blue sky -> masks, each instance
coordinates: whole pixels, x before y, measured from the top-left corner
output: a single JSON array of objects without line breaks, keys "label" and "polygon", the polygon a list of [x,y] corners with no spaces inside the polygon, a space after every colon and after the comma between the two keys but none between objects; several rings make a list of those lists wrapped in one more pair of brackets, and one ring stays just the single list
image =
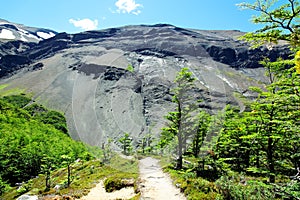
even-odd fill
[{"label": "blue sky", "polygon": [[[146,24],[167,23],[184,28],[190,28],[216,30],[230,30],[253,31],[260,28],[250,22],[251,17],[255,12],[240,9],[235,5],[244,1],[242,0],[149,0],[0,0],[1,9],[0,18],[30,26],[49,28],[59,32],[65,32],[72,33],[92,29],[102,29],[127,25]],[[248,0],[250,3],[254,1]]]}]

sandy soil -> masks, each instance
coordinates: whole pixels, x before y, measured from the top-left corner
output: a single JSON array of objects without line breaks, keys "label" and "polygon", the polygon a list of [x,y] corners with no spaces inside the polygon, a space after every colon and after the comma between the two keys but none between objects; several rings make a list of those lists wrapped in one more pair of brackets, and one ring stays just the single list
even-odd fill
[{"label": "sandy soil", "polygon": [[104,188],[103,181],[99,181],[101,182],[97,184],[96,187],[92,188],[88,195],[81,198],[79,199],[82,200],[108,200],[125,199],[129,199],[135,196],[134,188],[133,187],[123,188],[120,190],[114,192],[108,193],[106,192]]},{"label": "sandy soil", "polygon": [[186,199],[182,193],[179,192],[181,191],[172,184],[172,180],[164,173],[163,172],[158,162],[158,160],[148,157],[143,159],[141,159],[139,164],[140,174],[141,184],[140,182],[141,200],[166,200],[164,199],[171,200],[184,200]]}]

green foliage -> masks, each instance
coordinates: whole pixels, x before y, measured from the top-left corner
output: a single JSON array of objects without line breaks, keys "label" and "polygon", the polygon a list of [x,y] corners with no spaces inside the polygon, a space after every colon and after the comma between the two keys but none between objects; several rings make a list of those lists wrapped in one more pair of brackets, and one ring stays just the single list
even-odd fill
[{"label": "green foliage", "polygon": [[6,191],[9,189],[9,185],[7,183],[3,181],[1,177],[0,178],[0,196]]},{"label": "green foliage", "polygon": [[[38,114],[32,115],[32,110],[26,108],[22,108],[28,100],[23,95],[19,96],[0,98],[0,147],[0,175],[4,181],[12,185],[18,182],[22,182],[27,180],[33,176],[36,176],[40,173],[45,173],[45,164],[43,160],[46,156],[52,159],[52,169],[62,167],[62,160],[61,155],[68,155],[72,154],[72,159],[82,158],[86,156],[87,150],[85,146],[81,143],[73,140],[63,132],[57,129],[56,125],[54,124],[43,122],[46,117],[38,118]],[[53,112],[43,109],[43,112],[50,112],[52,117],[56,119],[55,114],[57,112]],[[57,116],[60,120],[60,115]],[[50,170],[49,165],[47,170]]]},{"label": "green foliage", "polygon": [[197,107],[195,103],[192,95],[192,91],[195,86],[194,83],[195,79],[193,76],[192,72],[189,72],[188,68],[183,68],[178,72],[174,82],[176,86],[173,90],[174,93],[173,97],[173,101],[176,105],[176,111],[170,112],[165,117],[168,121],[167,126],[162,129],[162,135],[161,140],[159,143],[159,147],[163,148],[171,141],[176,137],[178,143],[177,152],[177,168],[180,169],[182,168],[182,156],[187,150],[187,142],[189,138],[193,138],[195,130],[189,127],[193,126],[193,119],[192,114],[196,109]]},{"label": "green foliage", "polygon": [[126,187],[122,184],[122,180],[118,178],[114,177],[110,177],[108,178],[104,181],[104,185],[106,192],[114,192],[112,191],[123,189],[121,188]]},{"label": "green foliage", "polygon": [[261,14],[253,17],[252,21],[256,24],[261,24],[265,26],[255,32],[246,34],[241,38],[251,43],[255,48],[265,43],[276,43],[280,40],[285,40],[289,42],[293,47],[299,48],[300,41],[299,28],[298,23],[300,12],[300,5],[299,1],[295,0],[289,0],[284,3],[284,1],[280,2],[280,5],[278,0],[257,0],[253,3],[242,3],[237,5],[243,9],[248,9],[256,11]]},{"label": "green foliage", "polygon": [[300,74],[300,51],[298,51],[295,56],[295,67],[298,74]]},{"label": "green foliage", "polygon": [[138,142],[139,148],[139,153],[145,154],[149,154],[153,152],[154,146],[152,144],[154,138],[153,138],[151,134],[147,134]]},{"label": "green foliage", "polygon": [[71,170],[71,165],[74,161],[74,157],[70,155],[61,155],[62,162],[62,166],[63,165],[67,167],[67,187],[69,187],[71,183],[71,175],[72,171]]},{"label": "green foliage", "polygon": [[127,65],[129,66],[125,69],[133,73],[134,71],[134,67],[131,65]]},{"label": "green foliage", "polygon": [[194,126],[195,132],[194,136],[193,137],[193,141],[191,147],[192,152],[194,156],[195,157],[197,158],[198,157],[200,152],[200,148],[201,148],[209,128],[211,120],[211,116],[205,111],[200,111],[197,117],[198,122],[196,122]]},{"label": "green foliage", "polygon": [[240,177],[233,176],[233,177],[222,176],[219,180],[216,181],[216,185],[220,192],[225,198],[225,199],[242,200],[271,200],[275,199],[274,187],[272,186],[259,181],[253,181],[249,180],[249,181],[245,180]]},{"label": "green foliage", "polygon": [[112,153],[111,144],[113,141],[113,140],[109,138],[106,144],[104,142],[102,146],[103,154],[103,161],[104,163],[109,162],[112,156]]},{"label": "green foliage", "polygon": [[10,96],[6,96],[2,97],[2,101],[10,104],[14,105],[15,107],[22,108],[28,104],[29,102],[30,104],[31,99],[27,97],[24,95],[12,95]]},{"label": "green foliage", "polygon": [[[159,146],[164,147],[178,136],[179,150],[184,146],[184,136],[189,134],[193,127],[203,128],[203,131],[198,131],[196,137],[187,137],[193,141],[191,150],[196,158],[199,153],[198,149],[202,145],[207,129],[213,134],[218,136],[212,151],[208,152],[211,156],[204,155],[188,167],[188,170],[179,170],[167,169],[181,189],[187,194],[188,199],[295,199],[299,199],[299,180],[290,180],[300,169],[300,150],[299,146],[300,140],[300,111],[299,107],[300,103],[299,52],[297,52],[294,60],[285,60],[279,59],[275,62],[270,62],[268,58],[260,62],[265,66],[268,81],[263,88],[251,87],[250,89],[257,94],[257,98],[247,104],[246,110],[242,111],[238,108],[228,106],[222,115],[222,120],[208,115],[206,120],[197,123],[186,115],[190,109],[185,109],[182,103],[187,94],[185,89],[190,83],[185,81],[192,77],[184,71],[179,73],[175,81],[180,87],[176,87],[174,91],[174,101],[177,107],[176,112],[170,112],[166,117],[168,125],[163,129]],[[244,3],[240,4],[241,7],[258,11],[261,15],[254,18],[254,23],[259,23],[265,25],[263,28],[253,33],[249,33],[242,37],[256,47],[266,43],[270,50],[273,44],[281,40],[285,40],[289,42],[291,49],[296,50],[300,48],[299,27],[296,20],[299,19],[300,3],[294,0],[289,0],[285,3],[274,0],[257,0],[252,4]],[[205,180],[192,173],[194,169],[200,177],[212,177],[211,171],[218,180],[213,183],[214,179]],[[214,127],[206,127],[211,119],[221,130]],[[188,127],[184,122],[186,118],[191,123]],[[184,129],[184,135],[178,134]],[[195,168],[196,162],[200,163]],[[206,119],[206,117],[199,118]]]},{"label": "green foliage", "polygon": [[124,136],[123,137],[119,139],[120,144],[121,143],[123,151],[122,153],[125,155],[130,155],[132,151],[132,139],[129,135],[128,133],[124,133]]},{"label": "green foliage", "polygon": [[106,192],[111,192],[122,189],[123,188],[131,186],[133,187],[135,186],[135,182],[131,180],[127,179],[122,179],[117,175],[109,177],[104,181],[104,185]]},{"label": "green foliage", "polygon": [[[61,195],[59,196],[67,195],[72,197],[78,199],[83,196],[88,194],[89,190],[94,187],[101,179],[112,177],[122,180],[124,184],[136,187],[136,183],[138,176],[138,162],[135,160],[131,160],[125,159],[119,156],[115,156],[111,158],[110,166],[104,165],[98,160],[72,162],[72,183],[68,188],[63,186],[67,184],[66,179],[68,172],[67,168],[65,167],[57,169],[53,169],[51,172],[51,179],[50,188],[45,190],[45,175],[40,175],[36,178],[32,179],[29,184],[25,184],[26,188],[25,188],[30,194],[37,195],[42,198],[43,195]],[[20,195],[15,188],[7,189],[0,199],[16,199]],[[61,188],[58,190],[53,187],[57,185],[61,185]],[[25,191],[24,189],[21,190]]]},{"label": "green foliage", "polygon": [[62,131],[63,133],[68,134],[68,130],[66,124],[66,120],[64,116],[64,115],[59,112],[55,111],[48,111],[46,112],[42,112],[36,115],[35,117],[43,123],[45,124],[49,124],[53,126],[58,130]]},{"label": "green foliage", "polygon": [[193,172],[186,171],[180,170],[182,171],[175,170],[171,168],[165,168],[165,171],[169,173],[174,181],[174,184],[176,184],[186,196],[188,200],[205,199],[209,200],[212,199],[223,199],[222,195],[218,194],[217,189],[214,183],[206,180],[200,177],[197,178]]}]

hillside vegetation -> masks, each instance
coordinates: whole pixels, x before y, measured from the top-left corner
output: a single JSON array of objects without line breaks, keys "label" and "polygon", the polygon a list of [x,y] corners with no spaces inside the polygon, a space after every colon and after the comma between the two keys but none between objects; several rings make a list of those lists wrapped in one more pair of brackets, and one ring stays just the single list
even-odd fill
[{"label": "hillside vegetation", "polygon": [[260,63],[266,68],[266,76],[268,80],[263,88],[253,87],[248,88],[258,95],[251,100],[243,99],[245,105],[244,109],[230,105],[217,115],[212,115],[196,107],[191,95],[194,85],[194,80],[192,72],[185,68],[178,73],[175,81],[176,87],[174,91],[173,101],[176,105],[176,109],[165,117],[168,121],[162,132],[158,148],[163,148],[163,152],[169,152],[176,155],[176,160],[170,165],[165,168],[175,180],[177,184],[189,199],[271,199],[300,199],[300,122],[300,94],[299,57],[300,51],[299,29],[295,22],[300,13],[300,4],[296,1],[289,1],[276,8],[274,1],[257,1],[253,4],[243,3],[241,7],[258,11],[262,14],[253,18],[254,22],[264,24],[263,28],[255,32],[246,34],[242,38],[257,47],[263,44],[270,45],[269,50],[277,42],[284,40],[288,43],[292,52],[289,60],[281,58],[275,61],[265,58]]},{"label": "hillside vegetation", "polygon": [[72,161],[78,159],[88,160],[92,157],[83,143],[72,140],[69,136],[67,131],[66,122],[63,114],[55,111],[49,110],[42,106],[35,104],[30,104],[31,100],[24,95],[15,95],[0,98],[0,147],[0,194],[6,190],[9,186],[13,186],[17,183],[22,183],[41,173],[47,173],[47,171],[60,168],[65,166],[66,156]]}]

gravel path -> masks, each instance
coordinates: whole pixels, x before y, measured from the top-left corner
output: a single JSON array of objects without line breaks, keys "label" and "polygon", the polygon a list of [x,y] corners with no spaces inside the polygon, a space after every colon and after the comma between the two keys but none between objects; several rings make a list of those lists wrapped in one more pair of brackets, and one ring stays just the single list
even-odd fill
[{"label": "gravel path", "polygon": [[182,193],[179,192],[181,191],[172,184],[172,180],[164,173],[163,172],[158,162],[158,160],[150,157],[148,157],[143,159],[139,161],[140,177],[141,181],[140,185],[141,195],[141,200],[186,200],[186,199]]}]

